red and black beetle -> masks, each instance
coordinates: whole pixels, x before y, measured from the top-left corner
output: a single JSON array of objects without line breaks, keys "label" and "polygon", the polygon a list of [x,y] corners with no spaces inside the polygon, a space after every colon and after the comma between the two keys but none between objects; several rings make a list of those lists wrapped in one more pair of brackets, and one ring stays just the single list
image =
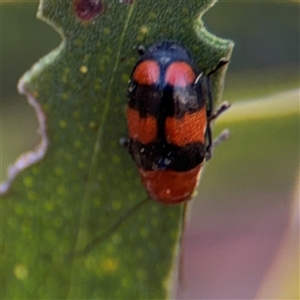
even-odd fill
[{"label": "red and black beetle", "polygon": [[[216,113],[212,113],[212,101],[207,79],[208,75],[204,76],[202,71],[198,67],[188,50],[178,43],[170,42],[161,42],[153,45],[144,52],[141,58],[134,67],[131,76],[128,92],[127,119],[129,135],[128,146],[130,155],[136,163],[143,183],[150,197],[166,204],[180,203],[190,199],[198,183],[201,170],[204,160],[210,158],[212,144],[210,122],[230,106],[226,103],[222,105]],[[222,59],[215,70],[228,62]]]}]

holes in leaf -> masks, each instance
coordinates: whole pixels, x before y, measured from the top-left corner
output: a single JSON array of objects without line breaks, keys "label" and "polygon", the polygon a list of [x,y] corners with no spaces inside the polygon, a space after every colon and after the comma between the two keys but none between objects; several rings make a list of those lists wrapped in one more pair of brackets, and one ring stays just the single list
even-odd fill
[{"label": "holes in leaf", "polygon": [[84,21],[87,21],[93,18],[94,18],[100,14],[104,11],[104,5],[102,1],[100,0],[74,0],[74,8],[76,13],[78,17]]}]

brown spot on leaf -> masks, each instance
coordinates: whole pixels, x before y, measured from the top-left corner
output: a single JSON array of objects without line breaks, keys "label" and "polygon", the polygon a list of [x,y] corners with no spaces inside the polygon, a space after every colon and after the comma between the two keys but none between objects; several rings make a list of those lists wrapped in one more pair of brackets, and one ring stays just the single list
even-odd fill
[{"label": "brown spot on leaf", "polygon": [[75,11],[78,17],[84,21],[87,21],[93,18],[94,18],[103,12],[104,8],[104,6],[102,0],[74,0],[74,5]]}]

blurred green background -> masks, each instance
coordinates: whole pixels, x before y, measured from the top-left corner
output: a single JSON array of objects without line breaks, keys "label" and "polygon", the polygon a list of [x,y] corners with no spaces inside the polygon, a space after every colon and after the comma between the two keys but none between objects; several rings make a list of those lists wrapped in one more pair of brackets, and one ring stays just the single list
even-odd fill
[{"label": "blurred green background", "polygon": [[[295,194],[299,164],[299,12],[299,2],[249,1],[220,1],[204,15],[204,22],[208,30],[220,37],[231,39],[236,43],[228,71],[223,98],[234,104],[229,112],[218,120],[215,129],[216,134],[224,128],[230,128],[232,135],[231,139],[216,149],[212,160],[207,164],[203,174],[197,198],[194,202],[184,245],[183,285],[178,289],[178,297],[189,299],[249,299],[254,298],[273,260],[289,220],[290,204]],[[61,38],[51,27],[35,18],[38,1],[24,2],[1,2],[1,163],[1,181],[5,178],[6,168],[21,153],[34,147],[38,140],[36,118],[32,109],[27,103],[25,98],[18,95],[16,85],[21,75],[40,58],[59,45]]]}]

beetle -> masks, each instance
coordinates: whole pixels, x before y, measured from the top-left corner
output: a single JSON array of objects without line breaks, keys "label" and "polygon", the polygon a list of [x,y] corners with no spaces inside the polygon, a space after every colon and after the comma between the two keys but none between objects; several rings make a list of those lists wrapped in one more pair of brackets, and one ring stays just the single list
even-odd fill
[{"label": "beetle", "polygon": [[229,103],[223,103],[215,113],[212,109],[213,105],[209,84],[209,76],[229,61],[221,60],[216,68],[206,75],[199,69],[191,54],[184,46],[177,42],[163,41],[150,46],[146,51],[140,50],[141,57],[132,70],[128,91],[127,104],[127,122],[129,135],[128,144],[129,153],[137,165],[141,180],[149,196],[158,201],[165,204],[181,203],[190,199],[198,183],[204,161],[210,159],[212,146],[211,123],[214,119],[229,107]]}]

